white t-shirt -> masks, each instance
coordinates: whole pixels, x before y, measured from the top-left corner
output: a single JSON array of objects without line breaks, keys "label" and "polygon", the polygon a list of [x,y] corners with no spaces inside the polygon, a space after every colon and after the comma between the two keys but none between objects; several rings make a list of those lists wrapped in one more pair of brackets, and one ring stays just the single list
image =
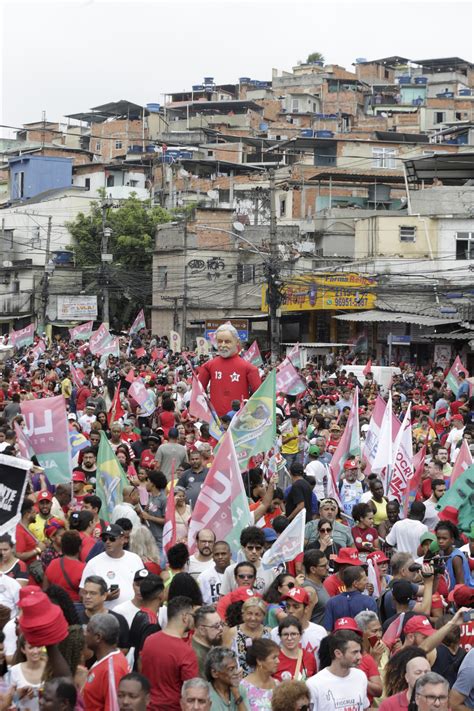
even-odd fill
[{"label": "white t-shirt", "polygon": [[362,711],[370,705],[367,696],[367,678],[363,671],[352,667],[346,677],[338,677],[326,668],[306,681],[311,694],[311,700],[318,711]]},{"label": "white t-shirt", "polygon": [[88,416],[90,415],[84,414],[79,418],[78,422],[81,426],[82,430],[85,434],[90,434],[91,430],[91,426],[96,420],[96,416],[94,415]]},{"label": "white t-shirt", "polygon": [[14,617],[17,613],[17,606],[19,599],[19,592],[21,587],[17,580],[0,571],[0,605],[4,605],[10,609],[10,618]]},{"label": "white t-shirt", "polygon": [[327,496],[327,487],[328,469],[322,462],[315,460],[308,462],[305,468],[305,474],[314,477],[315,481],[315,485],[313,491],[318,499],[319,501]]},{"label": "white t-shirt", "polygon": [[410,553],[413,557],[417,557],[417,550],[420,543],[420,538],[422,534],[428,531],[427,526],[421,522],[416,520],[407,518],[396,522],[393,526],[386,538],[386,542],[397,549],[397,552],[403,552]]},{"label": "white t-shirt", "polygon": [[204,605],[216,604],[220,597],[220,591],[222,582],[224,577],[224,573],[219,573],[216,569],[214,563],[212,567],[208,567],[205,571],[200,574],[197,581],[201,589]]},{"label": "white t-shirt", "polygon": [[4,626],[3,631],[5,635],[4,650],[6,656],[11,657],[14,655],[17,648],[17,642],[16,623],[15,618],[11,618]]},{"label": "white t-shirt", "polygon": [[435,507],[437,503],[433,502],[428,499],[423,502],[425,506],[425,516],[423,522],[428,528],[429,530],[433,530],[439,521],[438,513]]},{"label": "white t-shirt", "polygon": [[214,562],[212,557],[206,561],[201,561],[196,558],[194,554],[189,557],[188,573],[196,579],[200,576],[200,574],[212,567],[214,567]]},{"label": "white t-shirt", "polygon": [[455,462],[458,451],[456,448],[456,444],[462,439],[464,432],[464,427],[461,429],[457,429],[455,426],[449,433],[445,443],[446,447],[450,447],[450,462],[453,463]]},{"label": "white t-shirt", "polygon": [[122,603],[115,608],[114,611],[119,614],[123,616],[126,620],[130,629],[135,615],[139,612],[139,608],[130,600],[127,601]]},{"label": "white t-shirt", "polygon": [[[276,577],[277,573],[272,569],[265,570],[260,562],[257,568],[257,575],[255,583],[253,587],[256,592],[263,594]],[[235,567],[237,563],[229,565],[225,571],[221,587],[221,595],[225,595],[234,590],[239,586],[235,579],[234,572]]]},{"label": "white t-shirt", "polygon": [[[319,656],[318,654],[321,641],[328,634],[325,628],[315,623],[309,622],[308,627],[303,632],[301,639],[301,647],[308,652],[314,655],[317,666],[319,669]],[[279,645],[280,645],[280,638],[278,632],[278,627],[274,627],[271,632],[271,639]]]},{"label": "white t-shirt", "polygon": [[80,588],[84,588],[84,582],[86,578],[92,575],[97,575],[103,578],[109,587],[112,585],[119,585],[120,590],[120,594],[118,598],[114,600],[105,602],[105,606],[109,609],[114,609],[123,602],[130,601],[134,596],[133,583],[134,575],[138,570],[143,569],[144,565],[138,555],[128,551],[123,551],[123,556],[119,558],[112,558],[105,552],[96,556],[89,561],[84,568],[80,584]]},{"label": "white t-shirt", "polygon": [[140,519],[134,508],[129,502],[123,502],[118,504],[113,508],[110,519],[110,523],[114,523],[121,518],[125,518],[129,520],[132,524],[134,530],[138,529],[141,525]]}]

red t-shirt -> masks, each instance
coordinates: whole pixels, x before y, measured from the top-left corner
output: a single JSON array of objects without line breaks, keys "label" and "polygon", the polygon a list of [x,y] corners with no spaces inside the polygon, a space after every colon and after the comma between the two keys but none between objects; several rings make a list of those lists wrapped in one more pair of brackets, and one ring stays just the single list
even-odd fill
[{"label": "red t-shirt", "polygon": [[81,386],[78,390],[76,398],[76,407],[78,411],[84,411],[87,399],[91,396],[91,392],[89,388],[85,386]]},{"label": "red t-shirt", "polygon": [[152,453],[150,449],[145,449],[142,453],[140,457],[140,466],[147,468],[153,468],[155,461],[155,454]]},{"label": "red t-shirt", "polygon": [[94,664],[89,671],[83,691],[84,707],[88,711],[111,711],[115,707],[110,705],[109,690],[109,659],[112,659],[116,690],[122,677],[126,675],[129,670],[127,661],[124,655],[118,650],[113,652]]},{"label": "red t-shirt", "polygon": [[[198,663],[196,655],[190,643],[170,635],[160,630],[146,638],[141,654],[141,671],[149,680],[151,684],[151,693],[148,711],[175,711],[180,708],[181,689],[183,682],[199,675]],[[86,705],[87,711],[96,711],[89,709]]]},{"label": "red t-shirt", "polygon": [[254,392],[259,388],[261,381],[258,368],[236,354],[228,358],[218,356],[200,366],[198,378],[205,389],[210,381],[210,400],[219,417],[223,416],[230,410],[232,400],[248,399],[250,394]]},{"label": "red t-shirt", "polygon": [[461,626],[461,630],[460,645],[468,652],[474,648],[474,620],[469,622],[463,622]]},{"label": "red t-shirt", "polygon": [[379,711],[400,711],[400,709],[408,709],[408,704],[407,693],[406,690],[399,693],[389,697],[383,700],[379,708]]},{"label": "red t-shirt", "polygon": [[[274,678],[280,681],[293,680],[296,669],[297,659],[290,658],[280,651],[278,668]],[[303,655],[298,680],[302,678],[307,679],[316,674],[317,668],[314,654],[313,654],[303,649]]]},{"label": "red t-shirt", "polygon": [[367,550],[363,545],[364,542],[369,542],[373,547],[374,541],[378,539],[378,534],[377,530],[373,526],[362,530],[359,526],[355,526],[351,529],[355,545],[359,551],[363,552]]},{"label": "red t-shirt", "polygon": [[[368,680],[374,676],[380,676],[380,672],[375,661],[371,655],[367,653],[364,653],[358,668],[365,673]],[[368,698],[371,704],[374,697],[368,693],[367,694]]]},{"label": "red t-shirt", "polygon": [[[20,524],[17,524],[16,529],[16,545],[15,545],[17,553],[23,553],[28,552],[33,550],[37,547],[38,543],[34,535],[32,534]],[[31,562],[37,559],[37,556],[28,559],[28,562]]]},{"label": "red t-shirt", "polygon": [[[74,602],[80,602],[79,590],[79,586],[83,571],[85,567],[85,563],[81,561],[62,557],[53,559],[49,565],[46,572],[46,576],[49,582],[60,586],[68,593]],[[65,571],[73,587],[70,586],[65,576],[61,567],[61,561],[62,559]]]},{"label": "red t-shirt", "polygon": [[323,585],[326,590],[331,597],[339,594],[346,591],[345,586],[337,574],[331,575],[323,581]]},{"label": "red t-shirt", "polygon": [[79,532],[80,538],[82,539],[82,543],[80,551],[80,561],[86,562],[87,557],[94,546],[98,540],[88,535],[83,532]]}]

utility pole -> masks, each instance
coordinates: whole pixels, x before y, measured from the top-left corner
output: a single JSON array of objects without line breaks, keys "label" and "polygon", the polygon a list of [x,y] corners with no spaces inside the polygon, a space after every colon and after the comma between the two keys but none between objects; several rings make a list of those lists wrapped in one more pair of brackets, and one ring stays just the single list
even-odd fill
[{"label": "utility pole", "polygon": [[187,217],[185,217],[184,224],[184,232],[183,237],[184,245],[184,278],[182,302],[182,333],[181,338],[182,346],[184,347],[186,343],[187,310],[188,277],[187,256],[187,241],[188,233],[187,228],[188,226],[187,221]]},{"label": "utility pole", "polygon": [[108,252],[108,241],[112,233],[111,228],[107,226],[106,220],[107,214],[107,209],[111,206],[111,201],[107,199],[104,199],[101,206],[102,212],[102,228],[101,251],[101,273],[102,295],[103,302],[102,311],[102,321],[108,329],[110,320],[109,313],[109,300],[108,277],[108,263],[112,261],[113,255]]},{"label": "utility pole", "polygon": [[267,267],[267,289],[270,323],[270,333],[271,363],[275,364],[280,354],[280,320],[279,316],[280,298],[280,294],[278,286],[278,279],[279,275],[278,264],[277,220],[276,215],[276,200],[275,173],[274,169],[269,169],[269,176],[270,208],[270,258]]},{"label": "utility pole", "polygon": [[50,265],[50,250],[52,226],[52,217],[48,216],[48,221],[45,256],[44,271],[42,280],[41,303],[40,320],[41,318],[41,329],[42,331],[46,330],[47,309],[49,300],[49,280],[54,270],[54,265]]}]

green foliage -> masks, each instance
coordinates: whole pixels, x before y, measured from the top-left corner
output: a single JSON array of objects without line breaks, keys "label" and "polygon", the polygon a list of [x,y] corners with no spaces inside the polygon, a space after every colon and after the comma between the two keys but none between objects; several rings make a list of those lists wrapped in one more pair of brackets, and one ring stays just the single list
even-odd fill
[{"label": "green foliage", "polygon": [[[151,201],[141,201],[133,194],[117,208],[108,207],[106,211],[106,225],[113,230],[108,242],[108,252],[112,253],[114,267],[140,269],[146,272],[151,271],[154,237],[157,225],[172,220],[171,214],[159,206],[151,206]],[[66,226],[74,239],[73,246],[76,258],[76,263],[79,268],[97,266],[101,265],[101,245],[103,225],[103,214],[101,203],[94,201],[89,214],[79,213],[75,220],[68,222]]]},{"label": "green foliage", "polygon": [[309,54],[307,58],[306,63],[310,64],[316,62],[325,62],[325,59],[322,53],[318,52],[314,52]]}]

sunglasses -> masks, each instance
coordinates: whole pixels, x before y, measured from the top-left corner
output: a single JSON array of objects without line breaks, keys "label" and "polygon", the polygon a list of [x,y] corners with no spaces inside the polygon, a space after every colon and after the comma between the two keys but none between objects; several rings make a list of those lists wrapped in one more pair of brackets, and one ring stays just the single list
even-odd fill
[{"label": "sunglasses", "polygon": [[320,532],[322,533],[331,532],[332,530],[332,528],[328,527],[324,527],[326,528],[320,528]]},{"label": "sunglasses", "polygon": [[248,550],[258,551],[257,552],[262,550],[264,548],[260,545],[254,545],[250,544],[245,546]]},{"label": "sunglasses", "polygon": [[237,578],[242,579],[252,579],[255,577],[254,574],[237,574]]},{"label": "sunglasses", "polygon": [[282,584],[284,585],[290,589],[293,589],[295,587],[295,583],[291,581],[291,582],[286,583]]},{"label": "sunglasses", "polygon": [[102,536],[102,540],[104,543],[108,541],[110,542],[114,542],[118,539],[114,536],[110,535],[104,535],[106,536]]}]

